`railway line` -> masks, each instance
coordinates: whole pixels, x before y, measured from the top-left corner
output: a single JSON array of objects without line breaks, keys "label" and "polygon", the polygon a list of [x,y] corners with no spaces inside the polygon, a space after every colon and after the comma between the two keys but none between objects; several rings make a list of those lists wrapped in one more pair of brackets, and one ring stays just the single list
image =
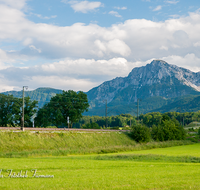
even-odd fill
[{"label": "railway line", "polygon": [[[66,131],[77,132],[75,131],[80,132],[126,132],[130,130],[118,130],[102,129],[88,129],[72,128],[36,128],[30,127],[26,127],[25,126],[24,131],[50,131],[54,132],[52,131]],[[21,130],[21,128],[19,127],[0,127],[0,131],[16,131],[20,132]]]}]

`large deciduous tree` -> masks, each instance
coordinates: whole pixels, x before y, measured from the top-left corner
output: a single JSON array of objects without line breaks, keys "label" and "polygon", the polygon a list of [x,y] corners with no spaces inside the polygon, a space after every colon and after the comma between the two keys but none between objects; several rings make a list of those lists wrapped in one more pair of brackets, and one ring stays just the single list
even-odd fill
[{"label": "large deciduous tree", "polygon": [[[12,95],[8,95],[0,94],[0,126],[5,126],[3,127],[12,126],[19,126],[21,125],[22,109],[22,98],[17,98]],[[32,116],[36,113],[37,101],[32,101],[31,102],[30,97],[25,97],[25,106],[24,111],[25,123],[25,127],[31,127],[32,125]]]},{"label": "large deciduous tree", "polygon": [[37,112],[37,107],[38,101],[34,100],[32,101],[31,102],[30,97],[25,97],[25,99],[24,104],[25,102],[24,113],[25,113],[24,116],[24,126],[27,127],[32,127],[33,123],[33,117]]},{"label": "large deciduous tree", "polygon": [[44,105],[38,112],[37,116],[35,119],[36,126],[40,126],[45,127],[52,124],[56,126],[67,125],[67,118],[69,117],[71,124],[77,121],[82,117],[82,113],[88,109],[89,105],[87,97],[87,95],[81,91],[77,92],[70,90],[68,91],[64,91],[60,94],[56,94],[56,96],[52,97],[49,103]]},{"label": "large deciduous tree", "polygon": [[19,106],[17,103],[17,98],[13,97],[12,95],[8,95],[0,94],[0,126],[8,127],[7,126],[9,125],[14,126],[15,114],[14,112],[16,111],[18,115],[20,107]]}]

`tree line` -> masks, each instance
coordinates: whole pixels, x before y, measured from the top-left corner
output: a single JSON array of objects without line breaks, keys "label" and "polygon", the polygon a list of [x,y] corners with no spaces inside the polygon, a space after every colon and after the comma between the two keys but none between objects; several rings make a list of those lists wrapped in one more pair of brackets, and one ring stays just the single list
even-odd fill
[{"label": "tree line", "polygon": [[[122,114],[115,116],[102,117],[100,116],[84,116],[76,123],[74,123],[73,127],[78,128],[83,128],[87,127],[92,128],[93,124],[93,123],[97,123],[99,128],[100,127],[104,128],[106,125],[106,121],[109,128],[130,126],[131,125],[135,125],[139,123],[146,125],[148,127],[153,127],[151,126],[160,124],[162,119],[163,115],[167,115],[170,119],[175,120],[181,125],[185,126],[194,121],[200,122],[200,111],[197,112],[186,112],[182,113],[176,112],[167,112],[163,114],[164,113],[157,112],[153,112],[145,114],[140,114],[139,118],[136,117],[138,116],[133,116],[129,114]],[[91,126],[89,125],[92,124]]]},{"label": "tree line", "polygon": [[[136,117],[129,114],[122,114],[114,116],[103,117],[99,116],[82,116],[83,113],[88,110],[89,106],[87,95],[81,91],[77,92],[70,90],[57,94],[51,98],[49,102],[45,104],[42,108],[38,108],[38,102],[34,100],[33,102],[29,97],[25,97],[25,104],[24,111],[25,115],[24,122],[25,120],[24,127],[33,127],[33,121],[36,127],[47,127],[51,126],[60,127],[86,128],[104,128],[107,126],[110,128],[116,128],[142,124],[150,128],[151,127],[160,125],[164,114],[172,120],[177,122],[181,125],[186,125],[194,121],[200,121],[200,111],[196,112],[187,112],[183,113],[175,112],[168,112],[163,114],[159,112],[155,112],[144,114],[140,114],[139,118]],[[21,126],[22,98],[17,98],[12,95],[8,95],[0,94],[0,126]]]},{"label": "tree line", "polygon": [[[51,101],[47,103],[42,107],[38,109],[38,101],[34,101],[30,100],[30,97],[24,97],[24,127],[32,127],[34,122],[36,127],[47,127],[54,126],[58,127],[63,126],[68,126],[70,127],[82,117],[82,113],[88,109],[89,105],[86,94],[81,91],[77,92],[71,90],[67,91],[63,91],[61,94],[57,94],[49,100]],[[17,98],[12,95],[8,95],[0,94],[0,126],[7,127],[17,127],[21,126],[22,122],[22,98]]]},{"label": "tree line", "polygon": [[186,131],[184,129],[180,124],[175,118],[171,119],[167,114],[163,114],[161,117],[161,119],[155,124],[154,124],[150,127],[149,127],[143,123],[132,126],[131,133],[131,135],[130,135],[135,141],[140,142],[148,142],[152,140],[157,141],[162,141],[177,140],[181,140],[185,139],[186,135]]}]

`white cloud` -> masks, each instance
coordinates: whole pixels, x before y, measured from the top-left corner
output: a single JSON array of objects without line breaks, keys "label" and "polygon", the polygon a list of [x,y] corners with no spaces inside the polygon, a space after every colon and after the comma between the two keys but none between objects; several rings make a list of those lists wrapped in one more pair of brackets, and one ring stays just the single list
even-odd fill
[{"label": "white cloud", "polygon": [[180,1],[172,0],[168,0],[164,2],[166,2],[167,3],[172,4],[176,4]]},{"label": "white cloud", "polygon": [[49,16],[43,16],[40,14],[32,14],[34,15],[38,17],[38,18],[45,19],[50,19],[58,17],[56,16],[58,15],[54,15],[47,17]]},{"label": "white cloud", "polygon": [[7,68],[11,66],[14,61],[12,58],[10,58],[4,50],[0,49],[0,70],[2,70]]},{"label": "white cloud", "polygon": [[200,41],[196,42],[194,44],[195,47],[200,47]]},{"label": "white cloud", "polygon": [[[76,23],[70,26],[58,26],[41,23],[35,23],[28,20],[23,12],[16,8],[4,4],[0,6],[0,39],[1,43],[8,42],[20,44],[18,48],[11,47],[9,51],[0,50],[0,90],[21,88],[22,84],[27,81],[27,85],[36,88],[43,85],[53,87],[58,85],[58,88],[66,89],[71,88],[75,90],[82,90],[86,91],[104,81],[119,76],[124,76],[128,74],[134,66],[140,66],[145,64],[147,60],[151,60],[152,58],[163,59],[169,63],[185,67],[195,71],[199,71],[200,55],[200,12],[194,12],[185,17],[180,17],[171,19],[161,22],[150,21],[145,19],[131,19],[121,23],[115,24],[109,27],[102,27],[95,24],[86,25],[82,23]],[[26,63],[32,62],[35,58],[35,63],[42,62],[43,65],[38,65],[34,67],[28,67]],[[64,60],[49,64],[43,64],[43,63],[53,59]],[[20,68],[16,66],[22,63],[28,68]],[[19,50],[20,46],[24,47]]]},{"label": "white cloud", "polygon": [[88,13],[86,12],[92,11],[98,8],[103,6],[104,5],[100,2],[94,1],[96,2],[83,1],[69,0],[71,1],[63,0],[61,1],[68,4],[70,4],[74,11],[77,12]]},{"label": "white cloud", "polygon": [[[81,85],[82,90],[91,88],[94,85],[99,84],[87,80],[81,79],[70,78],[65,76],[61,78],[62,77],[56,76],[46,76],[42,75],[44,76],[33,76],[29,82],[32,86],[33,88],[33,84],[35,89],[36,87],[37,89],[38,85],[45,87],[50,87],[48,86],[58,89],[68,90],[72,89],[76,91],[79,91]],[[36,83],[37,85],[37,86],[35,85]]]},{"label": "white cloud", "polygon": [[115,11],[110,11],[109,14],[114,16],[117,17],[121,17],[123,16],[119,15],[119,13]]},{"label": "white cloud", "polygon": [[162,50],[166,50],[167,52],[168,48],[169,47],[164,46],[161,46],[160,49]]},{"label": "white cloud", "polygon": [[173,15],[170,15],[171,18],[176,19],[180,18],[181,16],[177,14]]},{"label": "white cloud", "polygon": [[29,48],[34,51],[38,51],[36,52],[41,53],[41,50],[36,48],[34,45],[30,45]]},{"label": "white cloud", "polygon": [[162,7],[163,6],[159,5],[154,9],[152,10],[154,11],[158,11],[162,9]]},{"label": "white cloud", "polygon": [[196,56],[194,55],[196,54],[190,53],[186,55],[182,57],[183,56],[172,55],[167,57],[163,57],[162,59],[171,64],[177,65],[177,66],[186,68],[194,72],[199,72],[200,70],[200,58]]},{"label": "white cloud", "polygon": [[21,9],[25,7],[26,3],[27,0],[16,0],[18,1],[14,0],[0,0],[0,4],[6,5],[12,7],[12,8]]},{"label": "white cloud", "polygon": [[[81,23],[77,23],[71,26],[63,27],[39,23],[38,24],[28,21],[25,16],[21,11],[4,6],[0,6],[0,40],[9,40],[21,43],[25,49],[17,50],[13,53],[26,56],[32,56],[40,58],[59,59],[69,57],[76,59],[81,58],[92,59],[90,58],[98,59],[103,56],[106,59],[110,59],[114,57],[124,56],[130,60],[147,60],[158,55],[167,56],[175,53],[178,55],[182,56],[189,52],[193,52],[198,55],[200,36],[198,35],[200,32],[200,15],[198,12],[194,13],[190,13],[188,17],[182,17],[175,19],[170,19],[163,22],[156,22],[143,19],[131,19],[119,24],[112,25],[111,27],[103,27],[93,24],[85,25]],[[35,50],[29,46],[37,48]]]},{"label": "white cloud", "polygon": [[0,71],[0,83],[4,84],[6,85],[0,86],[0,91],[4,91],[7,85],[9,90],[19,90],[22,84],[26,84],[32,89],[40,87],[47,87],[45,86],[56,88],[68,90],[68,89],[79,90],[87,91],[97,85],[101,84],[105,80],[109,80],[113,78],[118,76],[118,72],[122,76],[126,76],[132,68],[132,64],[128,62],[123,58],[115,58],[108,60],[101,60],[87,59],[89,60],[84,59],[72,60],[68,59],[61,61],[48,64],[33,66],[35,67],[27,67],[21,68],[11,67]]},{"label": "white cloud", "polygon": [[128,8],[126,7],[114,7],[115,9],[122,10],[126,10]]},{"label": "white cloud", "polygon": [[112,52],[118,54],[119,54],[126,57],[126,56],[130,55],[131,51],[131,50],[127,45],[126,43],[118,39],[115,39],[108,42],[108,49]]},{"label": "white cloud", "polygon": [[97,40],[94,42],[96,46],[94,53],[96,52],[96,47],[98,50],[97,49],[98,53],[98,56],[101,57],[106,56],[104,55],[109,55],[113,53],[126,57],[126,56],[130,55],[131,51],[131,50],[128,46],[127,44],[122,41],[118,39],[114,39],[112,40],[111,40],[107,42],[103,42],[99,40]]}]

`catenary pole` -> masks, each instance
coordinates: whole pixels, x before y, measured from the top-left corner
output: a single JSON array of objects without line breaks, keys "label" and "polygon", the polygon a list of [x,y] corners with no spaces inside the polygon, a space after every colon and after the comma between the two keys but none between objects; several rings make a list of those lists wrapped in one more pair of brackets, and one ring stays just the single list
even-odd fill
[{"label": "catenary pole", "polygon": [[21,130],[24,131],[24,88],[28,89],[28,86],[23,86],[23,90],[22,99],[22,120],[21,118],[22,121]]}]

